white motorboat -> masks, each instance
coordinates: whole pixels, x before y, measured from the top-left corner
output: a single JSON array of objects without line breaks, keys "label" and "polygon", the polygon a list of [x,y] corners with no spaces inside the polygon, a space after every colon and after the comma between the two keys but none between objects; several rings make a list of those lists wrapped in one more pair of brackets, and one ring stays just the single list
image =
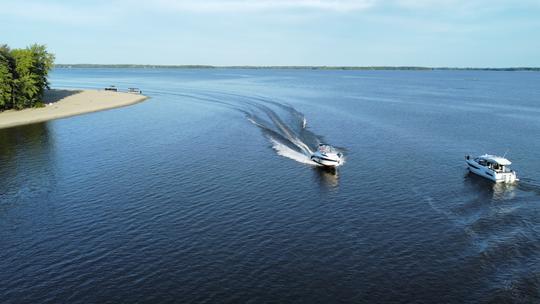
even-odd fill
[{"label": "white motorboat", "polygon": [[508,167],[511,163],[509,160],[503,157],[486,154],[479,156],[474,158],[468,155],[465,157],[468,167],[471,172],[488,179],[496,182],[512,183],[519,180],[517,177],[516,172]]},{"label": "white motorboat", "polygon": [[311,160],[319,164],[324,166],[335,167],[341,165],[343,161],[343,154],[330,145],[320,143],[317,150],[311,156]]}]

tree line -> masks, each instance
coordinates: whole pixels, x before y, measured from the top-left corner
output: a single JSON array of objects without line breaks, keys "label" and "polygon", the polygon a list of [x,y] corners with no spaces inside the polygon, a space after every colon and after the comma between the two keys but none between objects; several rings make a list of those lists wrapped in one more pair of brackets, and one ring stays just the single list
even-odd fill
[{"label": "tree line", "polygon": [[329,70],[407,70],[430,71],[435,70],[482,71],[531,71],[538,72],[540,71],[540,67],[487,67],[483,68],[467,67],[433,67],[411,66],[222,66],[200,65],[158,65],[136,64],[56,64],[55,68],[144,68],[148,69],[155,68],[163,69],[167,68],[174,69],[294,69]]},{"label": "tree line", "polygon": [[31,107],[43,106],[42,100],[45,90],[49,88],[49,83],[47,79],[48,73],[54,64],[54,55],[48,52],[45,45],[34,44],[23,49],[12,49],[5,45],[0,45],[0,111],[11,109],[21,109]]}]

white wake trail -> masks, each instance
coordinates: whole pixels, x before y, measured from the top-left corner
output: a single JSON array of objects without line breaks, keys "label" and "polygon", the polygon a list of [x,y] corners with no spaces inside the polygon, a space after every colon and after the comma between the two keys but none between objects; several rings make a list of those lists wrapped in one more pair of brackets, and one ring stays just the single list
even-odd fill
[{"label": "white wake trail", "polygon": [[318,164],[312,161],[309,156],[303,153],[296,151],[292,149],[286,145],[272,138],[269,138],[272,144],[272,148],[275,150],[278,155],[283,156],[296,161],[302,163],[310,165],[318,166]]}]

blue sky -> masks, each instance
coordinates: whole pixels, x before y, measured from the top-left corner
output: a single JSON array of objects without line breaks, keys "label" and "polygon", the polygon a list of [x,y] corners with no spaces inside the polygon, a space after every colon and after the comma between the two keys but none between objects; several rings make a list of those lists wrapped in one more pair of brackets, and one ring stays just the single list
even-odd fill
[{"label": "blue sky", "polygon": [[151,0],[41,1],[36,0],[14,1],[0,0],[0,43],[6,43],[13,47],[23,47],[35,42],[46,44],[57,57],[56,63],[116,63],[161,64],[257,65],[344,65],[351,66],[394,65],[475,67],[540,66],[540,0],[385,0]]}]

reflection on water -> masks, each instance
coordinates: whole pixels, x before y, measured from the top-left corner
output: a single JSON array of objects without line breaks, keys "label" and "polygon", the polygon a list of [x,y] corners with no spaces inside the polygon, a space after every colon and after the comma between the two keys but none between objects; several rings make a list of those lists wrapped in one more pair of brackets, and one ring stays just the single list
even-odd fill
[{"label": "reflection on water", "polygon": [[18,146],[23,147],[25,151],[31,150],[37,152],[39,152],[43,147],[48,145],[49,137],[49,132],[46,121],[42,123],[38,123],[4,129],[0,129],[0,159],[3,163],[7,161],[6,158],[14,157]]},{"label": "reflection on water", "polygon": [[4,206],[7,203],[14,203],[23,197],[28,198],[35,198],[37,194],[47,192],[50,188],[50,184],[53,180],[54,172],[52,162],[53,143],[47,123],[38,123],[28,125],[15,127],[6,129],[0,129],[0,206]]},{"label": "reflection on water", "polygon": [[515,183],[496,183],[485,178],[479,176],[469,171],[465,176],[464,180],[466,184],[467,184],[474,188],[477,192],[482,194],[487,197],[491,198],[495,200],[506,200],[514,198],[516,194],[516,190],[519,184]]},{"label": "reflection on water", "polygon": [[313,169],[316,180],[318,180],[319,184],[324,187],[330,189],[334,189],[338,187],[339,185],[339,173],[338,169],[332,167],[318,166],[314,166]]}]

